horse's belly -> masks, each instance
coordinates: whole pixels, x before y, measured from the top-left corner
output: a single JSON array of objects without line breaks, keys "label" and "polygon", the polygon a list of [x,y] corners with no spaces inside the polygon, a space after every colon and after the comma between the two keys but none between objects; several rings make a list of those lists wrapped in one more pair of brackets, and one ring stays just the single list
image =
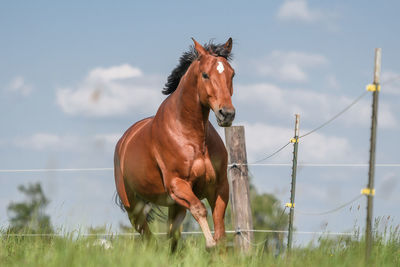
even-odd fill
[{"label": "horse's belly", "polygon": [[154,174],[153,176],[144,176],[136,177],[140,172],[138,172],[129,177],[127,177],[126,181],[131,192],[134,192],[134,194],[138,194],[142,199],[146,200],[158,205],[165,206],[170,206],[176,203],[169,195],[166,191],[164,187],[158,174]]},{"label": "horse's belly", "polygon": [[166,193],[166,191],[162,182],[162,179],[157,169],[152,166],[146,166],[146,162],[142,160],[138,159],[137,163],[132,163],[126,170],[125,180],[127,185],[131,191],[138,194],[144,198],[150,201],[156,200],[158,198],[162,199]]},{"label": "horse's belly", "polygon": [[148,195],[142,198],[153,203],[160,206],[171,206],[177,203],[172,199],[168,193],[163,193],[165,194],[157,195]]}]

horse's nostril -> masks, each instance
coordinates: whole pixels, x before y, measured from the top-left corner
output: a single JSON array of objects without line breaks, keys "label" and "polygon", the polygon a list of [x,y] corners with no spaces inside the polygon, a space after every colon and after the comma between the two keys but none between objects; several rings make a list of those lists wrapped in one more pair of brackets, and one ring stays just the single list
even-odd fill
[{"label": "horse's nostril", "polygon": [[230,108],[221,108],[223,109],[219,109],[218,112],[222,117],[224,120],[227,119],[233,119],[235,115],[235,110]]}]

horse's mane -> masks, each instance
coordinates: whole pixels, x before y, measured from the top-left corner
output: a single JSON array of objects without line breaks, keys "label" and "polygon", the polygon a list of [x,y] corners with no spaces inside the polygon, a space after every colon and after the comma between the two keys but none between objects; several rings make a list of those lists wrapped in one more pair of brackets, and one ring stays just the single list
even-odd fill
[{"label": "horse's mane", "polygon": [[[171,73],[168,77],[166,84],[162,91],[163,94],[168,95],[172,93],[176,90],[183,75],[184,75],[191,64],[194,61],[198,58],[198,54],[193,45],[189,47],[189,51],[184,52],[180,58],[177,66],[173,69]],[[204,48],[211,53],[217,56],[223,57],[229,61],[232,57],[231,53],[225,48],[225,44],[215,44],[211,41],[203,46]]]}]

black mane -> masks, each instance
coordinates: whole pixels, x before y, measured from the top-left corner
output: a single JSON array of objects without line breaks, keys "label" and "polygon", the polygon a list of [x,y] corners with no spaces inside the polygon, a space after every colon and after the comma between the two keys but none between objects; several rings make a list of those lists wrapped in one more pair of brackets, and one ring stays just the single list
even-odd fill
[{"label": "black mane", "polygon": [[[183,53],[179,60],[179,64],[173,69],[171,73],[168,77],[167,82],[164,87],[162,91],[163,94],[168,95],[174,92],[178,86],[179,82],[182,77],[186,72],[192,62],[198,58],[198,54],[193,45],[191,45],[189,51]],[[223,57],[229,61],[232,57],[231,53],[225,48],[225,44],[215,44],[210,41],[209,43],[204,45],[204,48],[208,51],[217,56]]]}]

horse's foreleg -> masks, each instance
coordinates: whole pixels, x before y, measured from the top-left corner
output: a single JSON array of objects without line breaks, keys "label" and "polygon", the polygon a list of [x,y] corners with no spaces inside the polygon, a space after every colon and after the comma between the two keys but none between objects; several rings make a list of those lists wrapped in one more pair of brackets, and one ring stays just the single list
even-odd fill
[{"label": "horse's foreleg", "polygon": [[225,177],[220,177],[222,178],[218,184],[214,192],[216,192],[212,196],[208,197],[208,201],[211,206],[215,232],[214,234],[214,238],[217,242],[225,237],[225,226],[224,221],[225,213],[229,198],[229,186],[228,181],[225,174]]},{"label": "horse's foreleg", "polygon": [[181,234],[181,230],[180,227],[185,217],[186,213],[186,208],[183,207],[179,205],[174,205],[170,207],[169,206],[168,215],[168,224],[169,230],[168,234],[171,239],[171,251],[173,252],[176,250],[177,244]]},{"label": "horse's foreleg", "polygon": [[189,183],[181,178],[176,178],[171,181],[170,188],[170,193],[172,198],[180,205],[190,210],[191,213],[196,220],[199,224],[205,237],[206,241],[206,247],[210,248],[216,245],[216,243],[212,236],[207,220],[207,211],[203,203],[195,196]]}]

